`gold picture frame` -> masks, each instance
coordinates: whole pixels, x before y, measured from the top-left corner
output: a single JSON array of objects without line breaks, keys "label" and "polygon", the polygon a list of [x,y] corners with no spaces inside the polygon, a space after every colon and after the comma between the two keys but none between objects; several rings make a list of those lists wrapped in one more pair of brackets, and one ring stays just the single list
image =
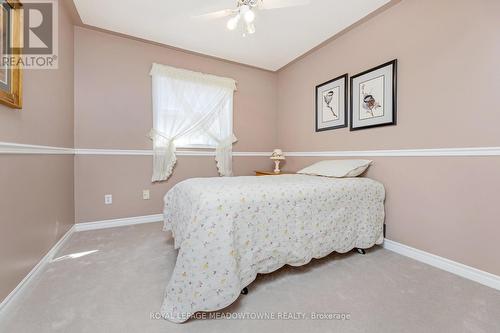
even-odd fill
[{"label": "gold picture frame", "polygon": [[6,58],[17,64],[21,56],[21,52],[19,47],[13,48],[9,48],[14,50],[12,54],[5,54],[10,45],[21,46],[22,36],[22,18],[21,11],[22,3],[17,0],[0,0],[2,14],[0,17],[0,33],[2,37],[0,45],[0,56],[2,60],[2,64],[0,64],[0,103],[16,109],[22,109],[22,68],[19,66],[1,66]]}]

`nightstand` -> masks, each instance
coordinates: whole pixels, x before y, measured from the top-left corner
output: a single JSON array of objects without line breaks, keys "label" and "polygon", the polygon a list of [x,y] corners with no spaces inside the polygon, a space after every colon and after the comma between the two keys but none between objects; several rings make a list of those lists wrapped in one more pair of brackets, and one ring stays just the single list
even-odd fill
[{"label": "nightstand", "polygon": [[295,174],[291,172],[284,172],[282,171],[278,173],[276,173],[272,171],[255,171],[255,175],[258,176],[271,176],[287,174]]}]

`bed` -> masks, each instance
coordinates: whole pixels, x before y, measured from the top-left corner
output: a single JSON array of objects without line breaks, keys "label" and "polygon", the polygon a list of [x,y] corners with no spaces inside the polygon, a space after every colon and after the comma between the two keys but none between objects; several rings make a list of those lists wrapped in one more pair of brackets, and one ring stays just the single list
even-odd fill
[{"label": "bed", "polygon": [[333,252],[345,253],[355,248],[366,249],[383,242],[384,207],[385,191],[383,185],[369,178],[333,178],[294,174],[287,175],[256,177],[194,178],[178,183],[165,195],[164,220],[164,230],[171,231],[174,238],[175,248],[179,250],[175,268],[166,288],[161,312],[165,319],[178,323],[188,320],[191,315],[199,311],[215,311],[230,305],[239,297],[241,290],[251,283],[259,273],[270,273],[285,265],[299,266],[306,264],[313,258],[321,258]]}]

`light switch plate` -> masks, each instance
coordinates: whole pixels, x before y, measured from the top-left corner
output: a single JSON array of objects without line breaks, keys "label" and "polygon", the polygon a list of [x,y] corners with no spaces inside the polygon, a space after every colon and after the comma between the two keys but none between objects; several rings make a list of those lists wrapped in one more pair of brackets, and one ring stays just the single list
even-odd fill
[{"label": "light switch plate", "polygon": [[112,204],[113,201],[112,196],[111,194],[106,194],[104,197],[104,202],[107,206],[108,205]]},{"label": "light switch plate", "polygon": [[150,191],[148,190],[143,190],[143,200],[149,200],[150,198]]}]

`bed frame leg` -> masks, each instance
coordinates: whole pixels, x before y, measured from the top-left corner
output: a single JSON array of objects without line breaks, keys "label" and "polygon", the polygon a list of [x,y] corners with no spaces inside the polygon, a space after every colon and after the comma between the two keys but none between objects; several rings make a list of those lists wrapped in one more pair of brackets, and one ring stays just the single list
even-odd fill
[{"label": "bed frame leg", "polygon": [[247,295],[248,293],[249,292],[247,287],[246,287],[242,289],[241,292],[242,295]]},{"label": "bed frame leg", "polygon": [[365,255],[366,253],[366,251],[365,250],[360,248],[356,248],[356,251],[360,254]]}]

